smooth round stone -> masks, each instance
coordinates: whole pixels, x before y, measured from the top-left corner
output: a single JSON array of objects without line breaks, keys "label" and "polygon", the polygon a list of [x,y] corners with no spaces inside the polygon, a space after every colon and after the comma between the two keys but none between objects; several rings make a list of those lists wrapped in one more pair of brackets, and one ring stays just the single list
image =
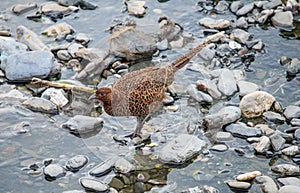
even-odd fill
[{"label": "smooth round stone", "polygon": [[199,24],[211,29],[225,29],[231,26],[231,22],[229,20],[221,19],[215,19],[208,17],[204,17],[206,18],[203,18],[199,20]]},{"label": "smooth round stone", "polygon": [[102,176],[110,172],[112,169],[114,165],[115,164],[111,161],[112,162],[106,161],[108,162],[103,162],[93,168],[89,173],[90,175],[95,176]]},{"label": "smooth round stone", "polygon": [[233,1],[230,6],[230,8],[231,12],[236,13],[242,6],[243,8],[243,3],[240,1]]},{"label": "smooth round stone", "polygon": [[258,176],[261,176],[262,175],[260,171],[252,171],[254,172],[250,172],[238,175],[236,179],[240,181],[248,181],[252,180]]},{"label": "smooth round stone", "polygon": [[267,176],[259,176],[255,178],[255,180],[258,184],[262,184],[261,185],[262,192],[273,193],[273,192],[277,192],[278,190],[277,185],[273,180],[271,177]]},{"label": "smooth round stone", "polygon": [[109,186],[104,183],[97,180],[86,178],[81,178],[79,181],[80,183],[86,190],[91,191],[102,192],[106,192],[109,188]]},{"label": "smooth round stone", "polygon": [[242,7],[238,10],[237,9],[236,15],[240,16],[245,15],[250,12],[251,12],[254,7],[254,3],[251,3],[247,4]]},{"label": "smooth round stone", "polygon": [[237,189],[241,189],[246,190],[250,188],[251,186],[251,184],[247,182],[246,182],[231,181],[227,182],[227,184],[230,188]]},{"label": "smooth round stone", "polygon": [[214,151],[223,152],[228,150],[228,147],[226,145],[222,144],[216,144],[218,145],[214,145],[213,148],[212,146],[210,150]]},{"label": "smooth round stone", "polygon": [[87,164],[88,160],[88,158],[86,156],[82,155],[78,155],[68,160],[66,164],[66,168],[73,172],[77,171],[81,168],[86,164]]},{"label": "smooth round stone", "polygon": [[66,170],[62,167],[59,165],[55,164],[51,164],[47,166],[44,169],[44,174],[45,176],[50,178],[53,179],[59,178],[65,176],[66,172]]}]

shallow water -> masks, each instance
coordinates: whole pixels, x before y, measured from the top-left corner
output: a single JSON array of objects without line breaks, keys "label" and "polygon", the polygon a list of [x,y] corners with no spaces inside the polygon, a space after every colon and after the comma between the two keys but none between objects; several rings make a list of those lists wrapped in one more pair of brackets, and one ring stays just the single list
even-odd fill
[{"label": "shallow water", "polygon": [[[17,109],[13,106],[0,101],[0,128],[4,129],[26,120],[31,123],[29,133],[18,135],[0,135],[0,192],[61,192],[66,190],[83,189],[78,182],[79,177],[85,176],[92,167],[116,154],[136,158],[151,174],[159,173],[161,179],[167,179],[167,187],[175,192],[179,192],[188,188],[203,185],[209,185],[218,189],[222,192],[231,192],[224,182],[232,179],[241,172],[258,170],[265,174],[269,172],[269,159],[252,156],[238,156],[233,149],[223,152],[212,152],[208,160],[201,159],[202,154],[193,163],[178,167],[170,166],[164,166],[160,169],[153,169],[156,162],[141,154],[139,149],[126,146],[118,146],[112,139],[113,134],[120,134],[129,133],[135,125],[135,118],[113,118],[106,115],[102,115],[105,122],[104,127],[94,136],[87,138],[78,138],[61,128],[61,124],[68,120],[68,116],[56,116],[52,117],[35,113],[25,109]],[[257,39],[262,39],[265,45],[265,53],[258,54],[250,67],[254,71],[246,72],[247,79],[261,86],[275,97],[284,107],[300,100],[299,89],[299,80],[294,79],[286,83],[285,68],[280,66],[279,61],[280,57],[284,55],[292,58],[299,57],[299,40],[282,38],[278,29],[271,27],[267,30],[252,27],[248,30]],[[183,48],[179,48],[164,52],[171,61],[184,53],[199,42],[197,32],[202,28],[196,22],[205,15],[196,11],[196,0],[187,1],[171,0],[163,3],[156,1],[146,1],[147,13],[144,18],[136,19],[138,28],[152,32],[157,30],[157,21],[160,16],[166,15],[175,20],[184,27],[185,31],[195,34],[193,45],[187,45]],[[93,0],[92,2],[98,5],[97,10],[81,10],[77,13],[69,15],[61,20],[69,23],[79,32],[86,33],[91,36],[93,40],[88,46],[103,48],[107,46],[105,42],[110,34],[104,31],[113,23],[113,20],[128,17],[128,13],[122,13],[123,3],[118,0]],[[162,136],[156,134],[152,137],[153,141],[164,136],[168,140],[173,138],[180,133],[186,133],[186,128],[190,123],[195,124],[202,118],[194,104],[188,104],[187,98],[183,97],[175,102],[181,109],[177,112],[162,112],[155,115],[147,124],[164,131]],[[64,164],[69,158],[81,154],[89,156],[89,164],[76,173],[69,173],[64,177],[51,182],[44,179],[44,175],[28,175],[24,169],[29,163],[40,162],[47,158],[53,158],[55,163]],[[48,25],[27,20],[24,15],[17,16],[8,11],[14,4],[32,2],[31,0],[14,0],[1,2],[0,11],[8,14],[10,18],[8,23],[12,29],[13,35],[17,26],[24,25],[38,33],[45,29]],[[175,82],[184,88],[198,80],[199,74],[190,72],[184,69],[178,72]],[[230,143],[239,144],[247,153],[248,143],[243,140],[236,139]],[[113,175],[109,175],[99,179],[105,182],[109,183]],[[218,16],[220,18],[235,18],[232,14]],[[250,192],[260,192],[259,188],[253,186]],[[162,14],[153,13],[153,9],[160,9]],[[72,74],[64,73],[63,78],[70,78]],[[38,4],[47,0],[36,0]]]}]

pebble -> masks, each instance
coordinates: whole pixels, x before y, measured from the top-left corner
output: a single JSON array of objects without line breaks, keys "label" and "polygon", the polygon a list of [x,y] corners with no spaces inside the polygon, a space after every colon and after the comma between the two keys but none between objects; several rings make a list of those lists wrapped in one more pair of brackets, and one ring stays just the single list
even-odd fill
[{"label": "pebble", "polygon": [[90,42],[91,38],[86,34],[84,33],[78,33],[75,37],[75,39],[76,41],[82,43],[80,44],[86,45]]},{"label": "pebble", "polygon": [[212,151],[224,152],[228,150],[228,147],[224,144],[217,144],[213,146],[209,149]]},{"label": "pebble", "polygon": [[97,180],[84,177],[85,178],[80,178],[79,182],[82,186],[83,187],[88,191],[103,192],[107,192],[109,188],[110,187],[106,184],[102,182]]},{"label": "pebble", "polygon": [[90,170],[89,174],[93,176],[99,177],[107,174],[112,170],[114,166],[114,162],[109,160],[110,161],[105,161],[99,164]]},{"label": "pebble", "polygon": [[200,103],[209,104],[211,104],[213,100],[211,96],[203,92],[198,90],[196,85],[192,84],[188,86],[187,91],[187,92],[191,97],[192,98],[196,101]]},{"label": "pebble", "polygon": [[271,107],[275,101],[275,98],[271,95],[268,93],[264,91],[255,91],[255,92],[245,95],[242,99],[239,105],[243,115],[248,118],[253,118],[261,116],[263,112],[270,110]]},{"label": "pebble", "polygon": [[50,37],[55,37],[59,35],[65,35],[63,36],[70,34],[71,34],[76,31],[74,29],[70,24],[68,24],[65,22],[60,22],[62,23],[58,23],[47,28],[41,33]]},{"label": "pebble", "polygon": [[300,107],[298,106],[290,105],[286,107],[284,111],[284,116],[289,120],[293,118],[300,118]]},{"label": "pebble", "polygon": [[283,28],[293,28],[293,15],[291,11],[287,11],[283,12],[276,12],[274,16],[271,18],[272,24],[278,27]]},{"label": "pebble", "polygon": [[59,50],[57,53],[57,58],[64,61],[68,61],[71,60],[72,57],[71,56],[67,50]]},{"label": "pebble", "polygon": [[255,178],[255,180],[257,184],[261,184],[261,186],[262,192],[267,193],[271,193],[278,192],[277,184],[273,181],[273,179],[268,176],[259,176]]},{"label": "pebble", "polygon": [[298,175],[300,172],[299,166],[297,166],[289,164],[278,164],[280,165],[275,165],[271,167],[271,170],[275,172],[279,173],[283,175]]},{"label": "pebble", "polygon": [[254,172],[250,172],[238,175],[236,178],[237,180],[242,181],[249,181],[255,179],[257,177],[262,175],[260,171],[252,171]]},{"label": "pebble", "polygon": [[23,53],[27,51],[27,46],[25,44],[18,42],[14,39],[9,37],[1,37],[0,35],[0,44],[1,56],[0,60],[2,61],[5,60],[6,57],[12,54],[16,54]]},{"label": "pebble", "polygon": [[192,157],[196,155],[207,145],[205,141],[201,140],[197,137],[193,135],[183,134],[181,134],[178,136],[173,140],[167,143],[160,151],[158,157],[163,163],[176,164],[181,164],[192,158]]},{"label": "pebble", "polygon": [[281,150],[284,145],[286,141],[285,139],[278,134],[276,133],[272,134],[269,138],[270,138],[270,141],[274,151],[278,151]]},{"label": "pebble", "polygon": [[16,102],[17,101],[22,102],[28,99],[29,97],[29,96],[22,92],[16,89],[13,89],[11,90],[6,93],[0,94],[0,100],[7,101],[12,101]]},{"label": "pebble", "polygon": [[115,170],[121,173],[128,173],[135,170],[136,169],[134,165],[125,159],[121,157],[119,159],[118,158],[114,164],[114,168],[117,169]]},{"label": "pebble", "polygon": [[78,155],[76,156],[75,156],[68,160],[66,164],[66,168],[71,171],[74,172],[78,171],[79,170],[85,165],[87,164],[88,160],[88,158],[86,156],[82,155]]},{"label": "pebble", "polygon": [[267,10],[265,9],[273,9],[282,4],[282,1],[280,0],[272,0],[270,1],[269,1],[263,4],[262,8],[263,6],[263,9]]},{"label": "pebble", "polygon": [[221,131],[222,132],[218,132],[216,135],[216,140],[219,141],[228,141],[233,140],[233,136],[230,134],[232,133],[226,132]]},{"label": "pebble", "polygon": [[231,26],[231,22],[229,20],[221,19],[214,19],[209,17],[205,17],[199,20],[199,24],[207,28],[212,29],[216,29],[220,30],[225,29]]},{"label": "pebble", "polygon": [[102,129],[103,121],[103,119],[99,117],[92,117],[81,115],[75,115],[75,116],[71,118],[66,122],[63,125],[62,123],[62,128],[64,128],[70,130],[70,132],[75,134],[77,135],[86,134],[98,131]]},{"label": "pebble", "polygon": [[285,186],[287,185],[291,185],[300,186],[300,179],[296,177],[286,177],[282,178],[278,178],[277,181],[278,181]]},{"label": "pebble", "polygon": [[127,6],[128,13],[135,16],[139,17],[143,17],[146,13],[145,4],[147,3],[144,1],[135,0],[131,0],[129,1],[125,1],[125,3]]},{"label": "pebble", "polygon": [[51,179],[56,179],[62,177],[66,175],[66,170],[62,167],[59,165],[55,164],[51,164],[47,166],[46,166],[43,171],[45,176]]},{"label": "pebble", "polygon": [[270,144],[270,139],[268,137],[264,136],[263,135],[260,139],[260,141],[256,144],[254,146],[255,151],[259,153],[265,153],[269,150],[271,143]]},{"label": "pebble", "polygon": [[48,89],[43,92],[41,96],[41,97],[51,101],[52,102],[60,108],[64,107],[69,102],[65,95],[66,95],[66,94],[63,89],[48,88]]},{"label": "pebble", "polygon": [[62,6],[56,3],[52,2],[46,2],[48,3],[44,3],[41,7],[41,11],[43,14],[55,16],[51,14],[54,14],[52,13],[59,14],[67,15],[71,13],[79,10],[80,9],[74,6]]},{"label": "pebble", "polygon": [[251,184],[247,182],[231,181],[229,181],[225,183],[231,188],[236,189],[248,190],[246,189],[249,189],[251,186]]},{"label": "pebble", "polygon": [[282,152],[284,154],[288,156],[293,156],[300,153],[299,147],[295,145],[288,147],[283,149]]},{"label": "pebble", "polygon": [[243,29],[247,29],[249,26],[247,21],[245,17],[240,17],[236,22],[236,26]]},{"label": "pebble", "polygon": [[236,15],[238,16],[242,16],[247,14],[252,11],[254,7],[254,3],[250,3],[248,4],[247,4],[242,7],[236,11]]},{"label": "pebble", "polygon": [[18,4],[12,7],[12,12],[19,15],[34,9],[37,8],[37,4],[35,3],[29,3],[27,4]]},{"label": "pebble", "polygon": [[218,88],[224,95],[229,96],[233,95],[237,90],[237,86],[236,81],[234,75],[232,71],[227,69],[221,69],[220,72],[218,84]]},{"label": "pebble", "polygon": [[292,62],[288,65],[287,71],[287,75],[290,76],[296,76],[299,72],[300,74],[300,60],[298,58],[294,58],[290,61]]},{"label": "pebble", "polygon": [[298,193],[300,188],[300,186],[291,185],[288,185],[281,187],[278,192],[279,193]]},{"label": "pebble", "polygon": [[246,32],[245,30],[239,29],[234,29],[230,35],[230,39],[234,40],[240,43],[244,44],[249,40],[251,36],[250,33]]},{"label": "pebble", "polygon": [[271,129],[268,125],[264,124],[257,124],[255,127],[260,129],[262,131],[264,135],[269,136],[275,133],[275,130]]},{"label": "pebble", "polygon": [[50,101],[46,99],[37,97],[31,97],[23,102],[22,105],[31,110],[34,111],[46,113],[53,114],[58,114],[58,110],[56,105]]},{"label": "pebble", "polygon": [[285,119],[281,114],[270,111],[267,111],[263,113],[263,116],[268,120],[277,124],[283,124],[285,121]]},{"label": "pebble", "polygon": [[244,6],[244,5],[241,1],[237,0],[239,1],[233,1],[230,6],[230,8],[231,12],[236,13],[240,8]]},{"label": "pebble", "polygon": [[245,126],[241,124],[231,124],[225,127],[225,131],[229,132],[234,136],[242,138],[257,137],[261,136],[262,134],[261,130],[256,128],[252,127]]},{"label": "pebble", "polygon": [[252,93],[259,90],[259,86],[257,84],[247,81],[241,80],[237,82],[237,85],[239,90],[239,94],[240,96],[244,96],[248,94]]}]

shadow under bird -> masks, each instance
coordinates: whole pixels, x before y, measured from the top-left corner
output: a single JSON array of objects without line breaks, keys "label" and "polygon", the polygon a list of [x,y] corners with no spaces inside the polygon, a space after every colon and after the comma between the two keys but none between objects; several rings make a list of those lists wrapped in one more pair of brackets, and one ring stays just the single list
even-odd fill
[{"label": "shadow under bird", "polygon": [[137,117],[137,125],[133,135],[133,137],[140,135],[147,116],[162,108],[162,100],[166,97],[165,92],[168,86],[171,85],[174,79],[175,72],[187,64],[191,59],[194,56],[206,46],[213,41],[217,41],[225,33],[220,32],[211,36],[210,36],[201,44],[191,50],[187,53],[170,64],[166,66],[154,67],[148,67],[128,73],[114,82],[111,86],[111,88],[105,87],[99,88],[96,92],[94,99],[102,101],[105,112],[112,116],[133,116]]}]

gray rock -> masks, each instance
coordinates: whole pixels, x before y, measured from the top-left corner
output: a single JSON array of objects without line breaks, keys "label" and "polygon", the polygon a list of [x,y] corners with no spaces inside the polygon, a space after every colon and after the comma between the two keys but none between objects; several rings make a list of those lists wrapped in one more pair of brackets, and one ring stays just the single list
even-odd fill
[{"label": "gray rock", "polygon": [[69,101],[68,100],[66,97],[66,94],[63,89],[62,89],[49,88],[43,92],[41,96],[41,97],[51,101],[52,102],[60,108],[64,107]]},{"label": "gray rock", "polygon": [[146,12],[145,6],[146,2],[144,1],[132,0],[128,0],[130,1],[125,1],[125,3],[127,6],[128,13],[134,15],[138,17],[143,17]]},{"label": "gray rock", "polygon": [[42,5],[40,9],[42,13],[46,14],[57,13],[62,13],[63,15],[67,15],[71,13],[79,10],[80,9],[74,6],[62,6],[58,4],[55,2],[47,2]]},{"label": "gray rock", "polygon": [[220,0],[214,8],[217,12],[222,13],[223,13],[228,10],[229,5],[226,1],[222,0],[221,2]]},{"label": "gray rock", "polygon": [[272,0],[268,2],[263,4],[263,9],[266,9],[264,10],[269,9],[273,9],[282,4],[282,1],[280,0]]},{"label": "gray rock", "polygon": [[158,157],[162,162],[172,164],[181,164],[190,159],[194,156],[196,155],[207,145],[205,141],[201,140],[195,136],[193,135],[181,134],[173,140],[167,143],[161,150]]},{"label": "gray rock", "polygon": [[84,188],[88,191],[103,192],[107,192],[109,188],[110,187],[106,184],[100,181],[94,179],[86,178],[80,178],[80,180],[79,181],[83,188]]},{"label": "gray rock", "polygon": [[70,6],[70,5],[74,6],[78,6],[82,0],[58,0],[57,3],[58,1],[59,5],[66,6]]},{"label": "gray rock", "polygon": [[101,130],[102,128],[103,122],[102,118],[96,117],[92,117],[80,115],[73,116],[75,117],[69,119],[66,123],[62,124],[62,128],[64,128],[70,130],[70,132],[78,135],[79,134],[85,134]]},{"label": "gray rock", "polygon": [[275,99],[273,96],[266,92],[262,91],[257,91],[252,93],[251,93],[244,96],[241,101],[239,105],[243,115],[248,118],[253,118],[261,116],[263,112],[270,110],[270,109],[275,101]]},{"label": "gray rock", "polygon": [[298,126],[299,128],[300,124],[300,119],[297,118],[293,118],[290,122],[291,125],[294,126]]},{"label": "gray rock", "polygon": [[251,184],[247,182],[233,181],[229,181],[227,182],[226,182],[229,187],[235,189],[239,189],[246,190],[250,188],[251,186]]},{"label": "gray rock", "polygon": [[257,84],[247,81],[241,80],[237,82],[237,85],[239,90],[239,94],[240,96],[244,96],[251,93],[259,90],[259,86]]},{"label": "gray rock", "polygon": [[285,122],[285,119],[281,114],[270,111],[267,111],[263,113],[263,116],[268,120],[277,124],[281,124]]},{"label": "gray rock", "polygon": [[17,37],[18,41],[28,46],[30,50],[34,51],[37,50],[49,50],[49,49],[40,39],[37,34],[26,27],[24,26],[18,26],[16,30]]},{"label": "gray rock", "polygon": [[[159,40],[161,41],[167,38],[168,42],[171,42],[178,39],[178,36],[179,37],[183,37],[181,36],[182,32],[182,28],[183,29],[176,21],[169,18],[165,16],[159,18],[159,25],[158,32]],[[179,38],[180,39],[182,38]]]},{"label": "gray rock", "polygon": [[254,3],[250,3],[245,5],[244,6],[237,10],[236,14],[237,16],[241,16],[245,15],[253,10],[254,6]]},{"label": "gray rock", "polygon": [[[15,54],[13,54],[9,56],[2,62],[1,63],[1,69],[5,71],[6,77],[8,79],[11,81],[26,81],[31,80],[32,77],[44,78],[48,77],[51,71],[54,67],[54,58],[51,52],[47,51],[30,51],[32,52],[27,52]],[[39,62],[42,61],[44,62]]]},{"label": "gray rock", "polygon": [[300,129],[297,129],[294,134],[296,139],[296,140],[300,140]]},{"label": "gray rock", "polygon": [[299,72],[300,74],[300,60],[297,58],[293,58],[287,68],[287,75],[292,76],[296,76]]},{"label": "gray rock", "polygon": [[273,14],[274,12],[274,10],[263,10],[260,15],[260,16],[257,20],[260,24],[264,24],[267,23],[270,18]]},{"label": "gray rock", "polygon": [[222,69],[220,72],[218,84],[218,88],[224,95],[229,96],[233,95],[237,90],[237,87],[235,78],[233,72],[227,69]]},{"label": "gray rock", "polygon": [[255,144],[254,148],[256,152],[261,153],[265,153],[269,150],[270,146],[270,139],[268,137],[264,136],[263,135],[260,139],[260,141],[256,144]]},{"label": "gray rock", "polygon": [[284,145],[286,141],[283,137],[276,133],[273,134],[269,137],[273,148],[275,150],[273,151],[277,151],[281,150]]},{"label": "gray rock", "polygon": [[293,156],[300,153],[299,147],[295,145],[288,147],[283,149],[282,152],[284,154],[288,156]]},{"label": "gray rock", "polygon": [[242,7],[243,7],[244,4],[240,1],[233,1],[230,6],[230,8],[231,12],[235,13]]},{"label": "gray rock", "polygon": [[269,136],[275,133],[275,130],[271,129],[268,125],[264,124],[259,124],[255,126],[255,127],[260,129],[263,133],[264,135]]},{"label": "gray rock", "polygon": [[271,18],[272,24],[278,27],[283,28],[293,28],[293,15],[291,11],[286,11],[284,12],[279,12],[275,13],[275,15]]},{"label": "gray rock", "polygon": [[271,170],[275,172],[279,173],[283,175],[299,175],[300,171],[299,166],[294,165],[290,164],[277,164],[279,165],[275,165],[271,167]]},{"label": "gray rock", "polygon": [[237,27],[244,29],[247,29],[249,26],[247,21],[245,17],[240,17],[236,22]]},{"label": "gray rock", "polygon": [[50,37],[63,36],[67,36],[65,35],[71,34],[76,31],[74,29],[71,25],[70,25],[65,22],[60,22],[62,23],[56,23],[56,24],[49,27],[45,29],[45,30],[41,33]]},{"label": "gray rock", "polygon": [[111,160],[107,160],[109,161],[105,161],[99,164],[93,168],[91,170],[89,173],[90,175],[98,177],[105,175],[110,172],[113,168],[114,166],[114,162]]},{"label": "gray rock", "polygon": [[212,29],[219,29],[217,30],[225,29],[231,26],[231,22],[229,20],[221,19],[215,19],[208,17],[204,17],[206,18],[203,18],[199,20],[199,24],[207,28]]},{"label": "gray rock", "polygon": [[250,33],[247,32],[241,29],[234,29],[230,35],[231,39],[235,40],[240,43],[244,44],[248,41],[251,36]]},{"label": "gray rock", "polygon": [[291,185],[300,186],[300,179],[296,177],[286,177],[282,178],[278,178],[277,180],[282,184],[285,186],[287,185]]},{"label": "gray rock", "polygon": [[284,115],[287,119],[291,120],[289,119],[296,118],[300,118],[300,107],[298,106],[290,105],[289,107],[288,105],[284,111]]},{"label": "gray rock", "polygon": [[163,51],[168,49],[169,45],[169,43],[167,39],[165,39],[157,43],[157,46],[158,50]]},{"label": "gray rock", "polygon": [[208,92],[213,98],[220,99],[222,96],[221,92],[218,90],[216,82],[212,80],[208,79],[203,79],[205,80],[198,80],[197,82],[197,86],[199,90],[202,90]]},{"label": "gray rock", "polygon": [[300,186],[292,185],[288,185],[281,187],[278,192],[279,193],[298,193],[300,188]]},{"label": "gray rock", "polygon": [[56,105],[50,101],[42,98],[36,97],[31,97],[23,102],[22,105],[31,110],[34,111],[46,113],[53,114],[58,114],[58,110]]},{"label": "gray rock", "polygon": [[204,47],[198,54],[198,56],[204,60],[205,61],[211,61],[215,56],[215,50],[211,49],[207,47]]},{"label": "gray rock", "polygon": [[203,127],[208,129],[221,128],[225,125],[234,122],[239,119],[241,115],[241,110],[237,107],[232,106],[228,106],[223,108],[216,113],[215,114],[207,115],[203,118],[202,125]]},{"label": "gray rock", "polygon": [[77,35],[76,33],[75,39],[76,41],[81,43],[81,44],[85,45],[89,43],[91,39],[87,34],[83,33],[78,33]]},{"label": "gray rock", "polygon": [[55,164],[51,164],[47,166],[46,166],[43,171],[45,176],[51,179],[56,179],[62,177],[66,175],[66,170],[62,167],[59,165]]},{"label": "gray rock", "polygon": [[37,8],[37,4],[35,3],[30,3],[26,4],[18,4],[13,6],[12,8],[12,12],[19,15],[34,9]]},{"label": "gray rock", "polygon": [[255,180],[257,184],[261,184],[261,188],[264,193],[273,193],[278,191],[277,185],[276,184],[273,180],[273,179],[268,176],[259,176],[255,178]]},{"label": "gray rock", "polygon": [[27,46],[24,44],[16,41],[12,38],[8,37],[4,37],[0,36],[0,50],[1,56],[0,60],[3,60],[8,56],[12,54],[14,54],[23,53],[27,51]]},{"label": "gray rock", "polygon": [[82,155],[78,155],[76,156],[75,156],[67,161],[66,166],[67,169],[73,172],[76,172],[77,171],[87,164],[88,160],[88,158],[86,156]]},{"label": "gray rock", "polygon": [[224,144],[217,144],[213,146],[209,149],[212,151],[214,151],[223,152],[228,150],[228,147]]},{"label": "gray rock", "polygon": [[0,100],[5,101],[12,101],[17,102],[15,101],[22,102],[23,102],[29,98],[29,96],[16,89],[12,89],[14,90],[11,90],[6,93],[0,94]]},{"label": "gray rock", "polygon": [[59,58],[59,59],[64,61],[68,61],[72,58],[68,51],[66,50],[59,50],[57,53],[57,58]]},{"label": "gray rock", "polygon": [[219,193],[219,190],[211,186],[205,185],[201,186],[202,187],[197,186],[192,188],[188,188],[187,190],[182,192],[183,193]]},{"label": "gray rock", "polygon": [[261,130],[256,128],[250,127],[240,124],[231,124],[225,127],[225,131],[229,132],[234,136],[242,138],[257,137],[261,136],[262,134]]},{"label": "gray rock", "polygon": [[203,92],[198,90],[196,86],[197,85],[192,84],[188,86],[187,91],[187,92],[191,97],[192,98],[198,102],[207,104],[211,104],[213,100],[211,96]]},{"label": "gray rock", "polygon": [[261,51],[264,47],[264,45],[262,41],[258,41],[252,48],[254,50]]},{"label": "gray rock", "polygon": [[114,168],[119,172],[124,173],[128,173],[135,170],[136,169],[135,165],[134,165],[125,159],[120,157],[119,160],[118,158],[114,164]]},{"label": "gray rock", "polygon": [[223,131],[219,132],[216,134],[216,140],[219,141],[228,141],[233,140],[233,135],[232,137],[231,133],[227,132],[221,132]]}]

